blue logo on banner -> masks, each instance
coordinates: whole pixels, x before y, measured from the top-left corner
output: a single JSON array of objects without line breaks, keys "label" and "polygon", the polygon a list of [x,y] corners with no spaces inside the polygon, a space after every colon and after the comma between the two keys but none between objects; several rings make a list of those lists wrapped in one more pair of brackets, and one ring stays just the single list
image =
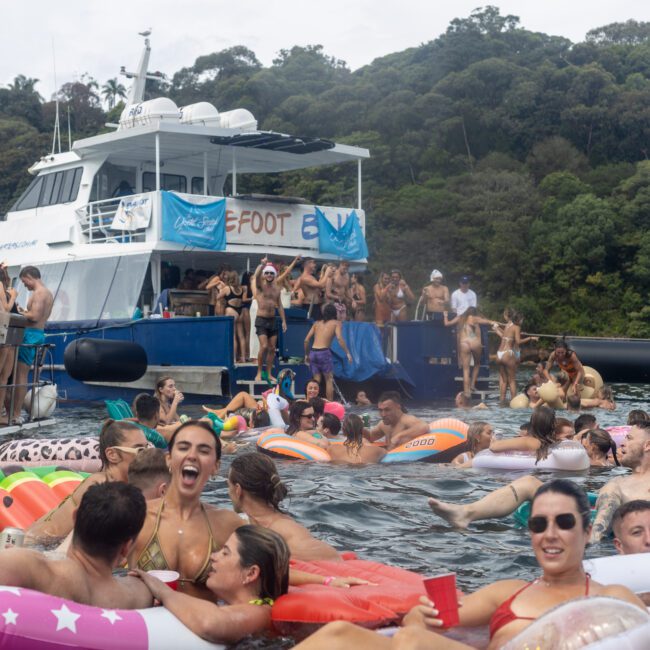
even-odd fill
[{"label": "blue logo on banner", "polygon": [[329,222],[321,210],[317,206],[315,209],[318,220],[319,238],[319,252],[331,254],[340,258],[354,260],[368,257],[368,248],[355,210],[351,212],[343,226],[337,229]]},{"label": "blue logo on banner", "polygon": [[162,195],[162,240],[178,242],[189,246],[198,247],[214,250],[226,250],[225,209],[226,202],[224,198],[214,202],[200,205],[188,202],[172,193],[163,190]]}]

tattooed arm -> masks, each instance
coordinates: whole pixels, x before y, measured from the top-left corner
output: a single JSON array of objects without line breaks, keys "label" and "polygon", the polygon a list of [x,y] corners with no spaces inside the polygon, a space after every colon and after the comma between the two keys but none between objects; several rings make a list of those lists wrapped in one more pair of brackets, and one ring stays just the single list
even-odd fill
[{"label": "tattooed arm", "polygon": [[618,481],[614,480],[608,483],[600,490],[596,504],[597,512],[593,525],[590,540],[591,543],[599,542],[608,531],[614,514],[617,509],[623,502],[623,496],[619,488]]}]

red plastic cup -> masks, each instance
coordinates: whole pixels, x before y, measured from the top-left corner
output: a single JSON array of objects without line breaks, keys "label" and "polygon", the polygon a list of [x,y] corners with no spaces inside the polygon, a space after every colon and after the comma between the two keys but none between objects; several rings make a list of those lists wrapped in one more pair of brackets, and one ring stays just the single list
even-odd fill
[{"label": "red plastic cup", "polygon": [[151,570],[146,572],[152,576],[157,578],[163,582],[168,586],[174,590],[177,590],[179,582],[180,576],[179,572],[168,570]]},{"label": "red plastic cup", "polygon": [[165,309],[163,312],[163,317],[164,319],[168,319],[171,318],[171,312]]},{"label": "red plastic cup", "polygon": [[437,617],[443,621],[443,627],[448,628],[459,624],[457,591],[456,590],[456,574],[452,572],[424,579],[423,581],[427,594],[434,604],[439,613]]}]

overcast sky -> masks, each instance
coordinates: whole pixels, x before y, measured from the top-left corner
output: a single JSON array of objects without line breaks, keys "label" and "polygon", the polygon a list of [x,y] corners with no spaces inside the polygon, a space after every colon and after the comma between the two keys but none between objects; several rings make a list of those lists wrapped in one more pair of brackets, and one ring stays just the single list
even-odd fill
[{"label": "overcast sky", "polygon": [[[0,35],[0,84],[8,84],[19,73],[40,79],[37,90],[48,99],[55,88],[52,48],[54,42],[58,86],[87,72],[102,83],[118,74],[121,64],[132,70],[136,65],[143,41],[136,32],[153,27],[150,70],[160,70],[169,74],[192,64],[198,56],[242,44],[253,50],[264,65],[270,65],[278,50],[296,45],[322,44],[327,54],[346,61],[351,69],[357,69],[378,57],[432,40],[444,31],[452,18],[468,16],[473,9],[490,3],[477,0],[456,0],[452,3],[433,0],[267,0],[106,0],[35,0],[12,2],[4,0],[1,6]],[[526,29],[564,36],[575,42],[582,40],[588,29],[630,19],[650,22],[650,2],[646,0],[504,0],[492,2],[505,14],[517,15]]]}]

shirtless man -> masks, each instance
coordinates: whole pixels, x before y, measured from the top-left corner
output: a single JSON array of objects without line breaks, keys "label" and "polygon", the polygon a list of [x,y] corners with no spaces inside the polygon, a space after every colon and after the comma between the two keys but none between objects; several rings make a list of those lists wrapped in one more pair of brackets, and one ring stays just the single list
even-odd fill
[{"label": "shirtless man", "polygon": [[[423,288],[422,293],[426,300],[426,320],[435,320],[435,314],[440,314],[449,308],[450,301],[450,295],[448,287],[442,284],[443,276],[439,270],[434,269],[430,276],[430,283]],[[437,318],[442,320],[442,315]]]},{"label": "shirtless man", "polygon": [[72,540],[64,559],[49,559],[43,553],[23,548],[5,549],[0,554],[0,584],[27,588],[95,607],[131,609],[152,606],[152,595],[140,580],[134,577],[113,578],[113,569],[123,566],[127,555],[143,525],[146,512],[146,502],[139,488],[120,482],[110,482],[92,486],[86,491],[74,516],[75,520]]},{"label": "shirtless man", "polygon": [[[632,474],[613,478],[600,489],[597,504],[597,512],[590,539],[591,543],[600,541],[607,532],[615,512],[619,506],[633,500],[646,498],[650,492],[650,422],[633,426],[620,446],[618,453],[621,465],[632,469]],[[472,503],[460,505],[447,503],[433,498],[429,498],[429,505],[435,514],[443,518],[457,528],[465,528],[473,521],[507,516],[525,501],[530,501],[543,482],[533,476],[524,476]]]},{"label": "shirtless man", "polygon": [[[352,357],[343,338],[341,323],[337,318],[337,308],[329,302],[323,309],[323,320],[315,322],[304,340],[305,362],[309,359],[310,370],[315,380],[320,384],[324,378],[326,386],[326,399],[331,402],[334,398],[333,379],[333,365],[331,345],[335,336],[346,355],[348,360],[352,364]],[[309,352],[309,344],[314,338],[313,349]]]},{"label": "shirtless man", "polygon": [[336,308],[338,320],[342,321],[347,319],[347,312],[350,301],[350,285],[349,262],[343,259],[334,273],[327,279],[325,294],[326,301],[332,302]]},{"label": "shirtless man", "polygon": [[[51,313],[53,304],[53,296],[43,283],[39,269],[33,266],[26,266],[20,272],[19,277],[27,289],[31,292],[26,309],[18,308],[19,313],[27,318],[28,325],[25,329],[23,343],[33,345],[45,344],[45,325]],[[15,391],[13,411],[13,423],[22,424],[21,412],[22,406],[27,390],[27,383],[30,369],[34,362],[36,349],[21,346],[18,351],[18,360],[15,381]]]},{"label": "shirtless man", "polygon": [[391,322],[408,320],[408,315],[407,304],[414,302],[414,294],[403,278],[399,270],[392,270],[390,276],[390,282],[387,294],[388,301],[391,312]]},{"label": "shirtless man", "polygon": [[386,441],[386,450],[389,451],[409,441],[418,436],[423,435],[429,432],[429,426],[427,422],[405,412],[402,403],[400,394],[394,391],[386,391],[379,396],[378,409],[382,421],[370,430],[364,428],[364,437],[372,443],[384,436]]},{"label": "shirtless man", "polygon": [[[252,284],[254,296],[258,304],[257,315],[255,321],[255,327],[259,342],[258,367],[255,381],[275,381],[272,372],[276,348],[278,332],[275,313],[277,308],[282,322],[282,331],[286,332],[287,328],[284,310],[280,299],[281,289],[276,282],[277,270],[266,257],[261,260],[261,264],[257,267]],[[266,370],[262,368],[266,359]]]},{"label": "shirtless man", "polygon": [[318,281],[314,276],[316,269],[316,261],[311,258],[306,258],[303,263],[303,271],[294,284],[294,292],[302,291],[303,297],[303,302],[301,306],[308,311],[309,317],[317,320],[321,318],[321,314],[322,292],[325,288],[326,284],[333,271],[329,271]]}]

